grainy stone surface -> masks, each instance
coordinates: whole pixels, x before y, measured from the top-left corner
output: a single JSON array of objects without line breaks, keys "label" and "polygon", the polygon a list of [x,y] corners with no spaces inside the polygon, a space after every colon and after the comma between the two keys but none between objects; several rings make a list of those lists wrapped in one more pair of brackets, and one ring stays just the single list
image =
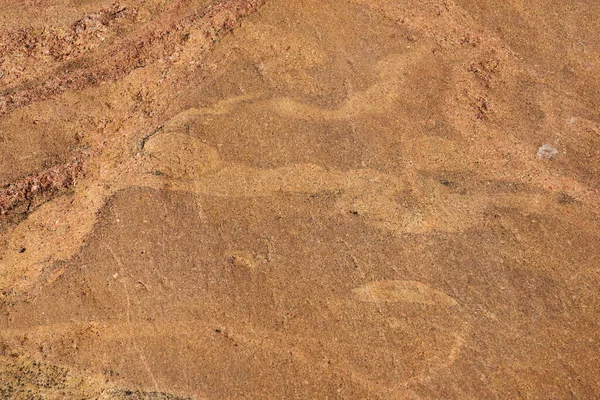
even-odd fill
[{"label": "grainy stone surface", "polygon": [[104,1],[69,2],[43,0],[3,2],[0,18],[0,397],[12,399],[98,398],[103,399],[346,398],[416,399],[443,398],[600,398],[600,274],[600,77],[600,3],[536,0],[528,2],[353,0]]}]

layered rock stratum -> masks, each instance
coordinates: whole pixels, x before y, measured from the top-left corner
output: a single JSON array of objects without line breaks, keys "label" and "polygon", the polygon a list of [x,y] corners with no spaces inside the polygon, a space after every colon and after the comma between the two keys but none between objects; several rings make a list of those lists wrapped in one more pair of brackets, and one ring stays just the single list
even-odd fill
[{"label": "layered rock stratum", "polygon": [[0,5],[0,397],[10,399],[151,399],[306,398],[415,399],[460,398],[599,398],[600,389],[600,3],[594,1],[354,0],[231,0],[7,1]]}]

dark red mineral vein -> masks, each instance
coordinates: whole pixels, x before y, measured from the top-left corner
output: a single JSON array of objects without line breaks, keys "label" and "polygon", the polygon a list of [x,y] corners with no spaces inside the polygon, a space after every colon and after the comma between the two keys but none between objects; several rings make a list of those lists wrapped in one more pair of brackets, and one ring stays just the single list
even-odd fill
[{"label": "dark red mineral vein", "polygon": [[18,208],[22,205],[26,204],[28,209],[35,199],[54,195],[71,187],[74,183],[76,178],[82,174],[85,155],[81,154],[69,162],[55,166],[37,173],[29,175],[5,186],[0,189],[0,215],[5,215]]}]

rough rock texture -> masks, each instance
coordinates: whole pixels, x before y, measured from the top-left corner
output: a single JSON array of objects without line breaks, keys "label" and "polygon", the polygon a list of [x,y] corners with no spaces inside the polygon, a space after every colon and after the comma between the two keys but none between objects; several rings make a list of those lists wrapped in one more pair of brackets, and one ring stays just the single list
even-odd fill
[{"label": "rough rock texture", "polygon": [[12,399],[366,398],[397,399],[479,398],[600,398],[600,43],[600,3],[592,1],[359,0],[89,1],[4,1],[0,9],[0,397]]}]

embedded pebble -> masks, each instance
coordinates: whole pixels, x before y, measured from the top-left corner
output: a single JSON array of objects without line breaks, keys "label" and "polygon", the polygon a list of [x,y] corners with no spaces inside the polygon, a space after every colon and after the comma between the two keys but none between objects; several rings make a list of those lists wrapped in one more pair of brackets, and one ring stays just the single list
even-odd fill
[{"label": "embedded pebble", "polygon": [[547,144],[544,144],[538,149],[537,154],[538,159],[542,160],[547,159],[551,159],[555,158],[558,154],[558,150],[555,148]]}]

